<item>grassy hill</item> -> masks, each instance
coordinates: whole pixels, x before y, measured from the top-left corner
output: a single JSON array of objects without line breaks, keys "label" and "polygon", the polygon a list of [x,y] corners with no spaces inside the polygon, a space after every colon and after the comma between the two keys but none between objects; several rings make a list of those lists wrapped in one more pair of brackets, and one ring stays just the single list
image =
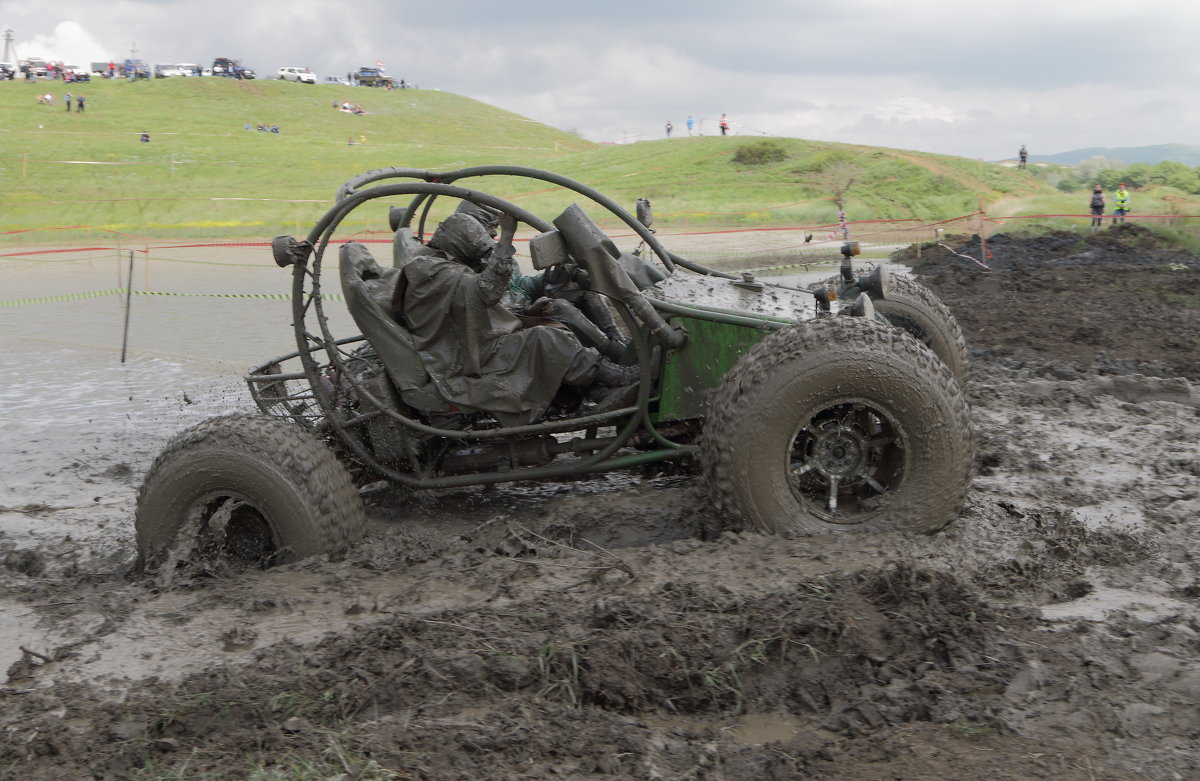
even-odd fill
[{"label": "grassy hill", "polygon": [[[483,103],[452,94],[425,90],[384,90],[282,82],[176,78],[146,82],[101,81],[84,84],[0,82],[0,231],[35,231],[4,236],[8,243],[83,240],[103,229],[143,237],[268,237],[281,233],[303,233],[329,207],[338,184],[366,170],[389,166],[446,169],[488,163],[518,164],[548,169],[577,179],[632,207],[638,197],[650,197],[660,226],[822,225],[837,221],[833,192],[851,180],[845,199],[851,219],[944,219],[1000,202],[1014,214],[1023,209],[1075,209],[1077,197],[1056,191],[1027,172],[974,160],[889,149],[800,140],[735,137],[677,138],[619,146],[599,145]],[[565,204],[563,193],[518,182],[499,182],[487,188],[547,216]],[[66,90],[87,95],[87,113],[65,112],[61,98]],[[737,162],[739,148],[765,145],[769,152],[759,164]],[[348,229],[382,229],[383,215],[356,214]],[[361,103],[368,113],[355,115],[335,110],[331,104],[344,100]],[[36,94],[51,91],[58,98],[55,106],[37,105]],[[243,129],[260,123],[281,126],[279,134]],[[139,142],[141,132],[150,133],[150,143]]]},{"label": "grassy hill", "polygon": [[[308,223],[327,208],[339,183],[368,169],[391,165],[443,168],[508,159],[513,154],[532,161],[593,145],[570,135],[476,101],[436,91],[398,91],[301,84],[271,80],[175,79],[146,82],[102,81],[83,84],[0,82],[0,164],[6,184],[0,205],[0,230],[84,224],[147,235],[273,235],[282,226]],[[86,114],[66,113],[61,97],[67,89],[87,96]],[[360,102],[369,113],[357,116],[332,109],[332,102],[343,99]],[[216,200],[212,198],[318,200],[318,204]],[[244,130],[246,124],[279,124],[280,134]],[[37,105],[35,94],[53,90],[56,106]],[[139,142],[141,132],[150,133],[151,143]]]}]

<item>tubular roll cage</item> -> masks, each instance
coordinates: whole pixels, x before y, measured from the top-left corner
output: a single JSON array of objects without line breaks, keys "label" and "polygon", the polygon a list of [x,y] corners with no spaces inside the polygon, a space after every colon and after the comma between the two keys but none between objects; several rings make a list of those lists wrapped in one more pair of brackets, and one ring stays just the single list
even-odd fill
[{"label": "tubular roll cage", "polygon": [[[321,267],[334,231],[351,211],[368,201],[384,197],[413,196],[396,229],[406,230],[417,217],[419,237],[424,235],[426,219],[435,200],[442,195],[496,208],[542,232],[554,229],[551,224],[523,208],[495,196],[455,185],[459,180],[487,176],[509,176],[536,179],[561,186],[587,198],[619,218],[644,241],[671,273],[677,265],[703,275],[738,280],[737,275],[711,269],[667,251],[649,229],[614,201],[594,189],[566,177],[539,169],[491,164],[443,172],[394,167],[369,171],[342,184],[337,191],[336,203],[311,229],[306,241],[313,250],[311,258],[293,263],[292,309],[297,351],[265,361],[245,376],[255,402],[264,410],[278,398],[265,399],[259,385],[305,380],[331,431],[362,463],[385,478],[410,488],[440,488],[581,475],[657,462],[696,452],[698,446],[673,442],[656,429],[649,412],[653,350],[650,338],[623,303],[611,301],[627,325],[635,346],[642,378],[635,405],[602,413],[523,425],[471,430],[438,428],[398,412],[372,394],[345,366],[350,357],[345,347],[365,340],[364,336],[336,339],[329,330],[321,290]],[[437,476],[421,463],[410,437],[406,437],[413,473],[402,472],[378,460],[366,445],[360,430],[368,421],[385,415],[409,432],[467,442],[506,441],[514,444],[509,470]],[[668,316],[682,316],[769,331],[779,330],[792,322],[778,318],[758,317],[710,307],[686,305],[650,298],[653,309]],[[554,454],[573,452],[587,454],[577,459],[535,467],[517,467],[516,442],[528,437],[586,430],[586,438],[556,443]],[[329,371],[352,386],[375,410],[359,414],[348,413],[336,406],[333,390],[322,381]],[[659,446],[646,452],[619,456],[615,453],[629,444],[641,429]],[[303,372],[274,373],[283,362],[299,358]],[[615,436],[597,439],[600,426],[616,426]],[[369,185],[382,179],[417,179],[413,182]],[[316,318],[320,335],[311,332],[306,321],[310,314]],[[314,355],[323,351],[329,362],[322,365]]]}]

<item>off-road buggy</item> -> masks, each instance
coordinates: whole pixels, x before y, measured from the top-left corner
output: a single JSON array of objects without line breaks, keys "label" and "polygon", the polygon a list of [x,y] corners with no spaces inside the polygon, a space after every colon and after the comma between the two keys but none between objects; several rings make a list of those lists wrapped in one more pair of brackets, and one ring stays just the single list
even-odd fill
[{"label": "off-road buggy", "polygon": [[[262,415],[231,414],[204,422],[176,436],[150,468],[139,493],[135,520],[142,567],[170,566],[201,551],[272,564],[344,549],[364,533],[365,514],[359,487],[384,481],[415,490],[516,481],[554,480],[669,461],[695,464],[717,514],[731,524],[781,534],[898,530],[929,533],[949,523],[960,510],[972,473],[973,445],[963,392],[967,361],[961,333],[949,312],[927,289],[880,266],[858,276],[851,265],[857,246],[847,242],[837,280],[808,290],[706,268],[664,249],[653,230],[649,202],[639,200],[636,216],[595,190],[552,172],[509,166],[483,166],[443,172],[396,168],[367,172],[340,187],[335,204],[303,240],[281,236],[273,242],[274,259],[293,273],[293,322],[298,350],[254,367],[245,378]],[[503,425],[494,414],[446,402],[412,338],[388,305],[401,267],[417,253],[438,207],[467,201],[503,212],[537,232],[529,244],[534,268],[585,268],[589,286],[614,309],[630,344],[621,362],[641,368],[635,399],[613,410],[578,396],[556,405],[531,424]],[[625,252],[574,202],[551,221],[463,182],[523,176],[559,188],[635,238],[637,249]],[[352,210],[398,201],[388,212],[393,235],[391,263],[386,267],[329,244]],[[327,310],[346,305],[363,335],[338,338],[330,331]],[[340,296],[329,288],[327,269],[340,255]]]}]

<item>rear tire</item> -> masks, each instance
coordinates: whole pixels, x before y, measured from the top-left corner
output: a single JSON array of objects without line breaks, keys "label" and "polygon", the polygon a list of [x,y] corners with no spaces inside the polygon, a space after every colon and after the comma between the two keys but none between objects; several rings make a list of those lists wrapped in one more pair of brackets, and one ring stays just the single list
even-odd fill
[{"label": "rear tire", "polygon": [[965,342],[961,329],[948,309],[932,291],[912,279],[894,274],[890,280],[890,288],[886,299],[873,300],[876,313],[882,315],[893,325],[906,331],[932,350],[950,369],[960,387],[965,387],[969,377],[969,365]]},{"label": "rear tire", "polygon": [[135,519],[139,570],[169,569],[194,556],[227,557],[269,566],[324,553],[339,554],[364,534],[365,510],[348,474],[329,449],[310,434],[286,422],[262,416],[238,414],[209,419],[175,436],[149,469],[138,495]]},{"label": "rear tire", "polygon": [[973,469],[973,448],[968,408],[958,384],[942,360],[902,330],[860,318],[838,316],[803,323],[772,334],[746,353],[726,376],[712,400],[701,443],[701,462],[712,501],[720,511],[767,533],[791,534],[898,531],[934,532],[953,520],[963,505]]}]

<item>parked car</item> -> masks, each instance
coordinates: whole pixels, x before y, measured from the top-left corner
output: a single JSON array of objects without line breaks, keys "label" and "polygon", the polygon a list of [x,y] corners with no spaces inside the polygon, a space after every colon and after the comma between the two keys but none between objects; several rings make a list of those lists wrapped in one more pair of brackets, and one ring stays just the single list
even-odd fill
[{"label": "parked car", "polygon": [[313,84],[316,84],[316,76],[311,70],[301,67],[286,66],[277,69],[277,78],[284,80]]},{"label": "parked car", "polygon": [[219,57],[215,59],[212,68],[212,75],[217,76],[241,79],[254,79],[256,75],[252,69],[244,67],[236,59]]},{"label": "parked car", "polygon": [[386,74],[382,68],[374,67],[361,67],[354,76],[355,79],[360,86],[379,87],[391,89],[395,86],[394,80]]},{"label": "parked car", "polygon": [[327,76],[324,80],[324,84],[333,84],[341,86],[354,86],[352,82],[343,77],[337,76]]},{"label": "parked car", "polygon": [[42,78],[46,77],[48,70],[47,62],[37,57],[31,57],[22,60],[21,64],[27,67],[34,77],[38,78]]},{"label": "parked car", "polygon": [[156,78],[180,77],[186,75],[177,64],[160,64],[154,66],[154,74]]},{"label": "parked car", "polygon": [[194,77],[202,75],[203,70],[200,65],[192,63],[181,63],[174,66],[180,71],[182,76],[189,76]]},{"label": "parked car", "polygon": [[151,77],[152,70],[150,66],[142,60],[126,58],[121,68],[120,73],[131,80],[148,79]]}]

